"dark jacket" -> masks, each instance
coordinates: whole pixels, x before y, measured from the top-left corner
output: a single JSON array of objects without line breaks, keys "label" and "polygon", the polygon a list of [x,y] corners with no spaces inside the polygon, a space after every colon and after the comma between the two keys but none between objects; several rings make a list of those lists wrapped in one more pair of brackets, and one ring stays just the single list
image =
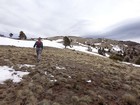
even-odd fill
[{"label": "dark jacket", "polygon": [[36,41],[36,44],[35,42],[34,47],[38,48],[42,48],[43,50],[43,43],[40,41]]}]

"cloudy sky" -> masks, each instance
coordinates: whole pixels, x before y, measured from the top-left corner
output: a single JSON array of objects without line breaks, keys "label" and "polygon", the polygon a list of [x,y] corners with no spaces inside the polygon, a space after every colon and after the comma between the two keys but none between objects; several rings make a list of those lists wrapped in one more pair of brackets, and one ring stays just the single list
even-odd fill
[{"label": "cloudy sky", "polygon": [[[15,34],[18,34],[21,30],[25,32],[28,36],[37,36],[47,37],[59,35],[75,35],[79,36],[86,35],[98,35],[104,33],[112,32],[115,35],[121,35],[123,30],[125,34],[130,32],[126,32],[128,29],[133,31],[136,24],[137,30],[140,26],[138,23],[140,23],[140,0],[0,0],[0,33],[5,33],[9,34],[11,32]],[[133,24],[133,27],[131,28],[131,24]]]}]

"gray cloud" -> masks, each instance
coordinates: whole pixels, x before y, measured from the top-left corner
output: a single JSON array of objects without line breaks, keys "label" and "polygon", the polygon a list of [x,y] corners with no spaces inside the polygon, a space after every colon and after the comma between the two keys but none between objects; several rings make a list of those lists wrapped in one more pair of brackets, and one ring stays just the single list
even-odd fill
[{"label": "gray cloud", "polygon": [[122,23],[115,26],[112,30],[105,33],[100,34],[95,37],[100,36],[107,38],[115,39],[122,40],[127,40],[136,39],[140,39],[140,20],[133,20],[135,21],[130,21],[126,23],[124,22],[122,22]]},{"label": "gray cloud", "polygon": [[[101,30],[116,23],[128,18],[135,17],[140,17],[140,13],[134,11],[138,11],[140,10],[139,5],[135,5],[139,3],[137,0],[130,1],[112,0],[79,0],[0,0],[0,32],[9,34],[11,32],[17,34],[22,30],[27,34],[31,36],[42,36],[46,37],[56,35],[62,35],[66,34],[71,35],[88,35],[89,33],[93,33],[99,31],[103,31]],[[128,9],[131,4],[132,9]],[[118,29],[119,33],[120,29]],[[115,32],[116,34],[117,36],[117,32]]]}]

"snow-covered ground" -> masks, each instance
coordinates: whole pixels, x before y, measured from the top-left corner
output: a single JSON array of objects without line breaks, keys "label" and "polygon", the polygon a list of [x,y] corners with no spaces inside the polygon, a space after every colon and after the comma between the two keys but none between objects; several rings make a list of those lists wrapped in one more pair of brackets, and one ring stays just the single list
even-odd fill
[{"label": "snow-covered ground", "polygon": [[94,43],[94,45],[101,45],[101,43]]},{"label": "snow-covered ground", "polygon": [[[33,48],[33,47],[35,43],[35,41],[20,40],[10,39],[11,38],[0,37],[0,45],[7,45],[21,47],[29,47]],[[68,47],[67,48],[74,50],[83,52],[97,55],[102,56],[97,53],[99,51],[95,48],[92,48],[92,52],[87,51],[88,47],[87,45],[80,44],[78,45],[74,45],[72,48]],[[41,40],[43,41],[43,45],[45,46],[59,48],[63,49],[64,47],[65,46],[61,43],[58,43],[64,40],[60,39],[59,39],[57,40],[52,41],[48,40]]]},{"label": "snow-covered ground", "polygon": [[20,82],[21,81],[23,76],[29,74],[29,72],[16,71],[12,68],[10,68],[7,66],[0,66],[0,84],[3,84],[4,81],[9,79],[13,81],[14,82]]},{"label": "snow-covered ground", "polygon": [[121,48],[117,45],[113,45],[112,49],[116,51],[122,51],[122,49],[119,49]]},{"label": "snow-covered ground", "polygon": [[[19,40],[11,39],[10,38],[0,37],[0,45],[8,45],[20,47],[33,47],[35,43],[35,41]],[[62,48],[65,47],[61,44],[56,42],[58,41],[54,40],[56,41],[44,40],[43,41],[44,46],[54,47],[58,48]]]},{"label": "snow-covered ground", "polygon": [[134,67],[140,67],[140,65],[135,64],[127,62],[120,62],[128,65],[136,66]]}]

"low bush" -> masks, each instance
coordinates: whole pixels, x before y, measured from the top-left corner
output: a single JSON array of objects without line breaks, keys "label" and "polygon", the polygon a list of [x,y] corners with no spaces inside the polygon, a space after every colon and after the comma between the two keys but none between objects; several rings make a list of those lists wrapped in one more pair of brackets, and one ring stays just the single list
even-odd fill
[{"label": "low bush", "polygon": [[126,62],[129,62],[130,60],[130,58],[128,56],[124,58],[125,63]]},{"label": "low bush", "polygon": [[126,93],[127,94],[124,94],[122,98],[125,103],[125,104],[130,105],[136,105],[136,97],[130,94]]},{"label": "low bush", "polygon": [[123,61],[123,56],[118,54],[112,54],[112,56],[111,54],[109,58],[115,60]]},{"label": "low bush", "polygon": [[139,64],[140,66],[140,56],[135,62],[135,64]]}]

